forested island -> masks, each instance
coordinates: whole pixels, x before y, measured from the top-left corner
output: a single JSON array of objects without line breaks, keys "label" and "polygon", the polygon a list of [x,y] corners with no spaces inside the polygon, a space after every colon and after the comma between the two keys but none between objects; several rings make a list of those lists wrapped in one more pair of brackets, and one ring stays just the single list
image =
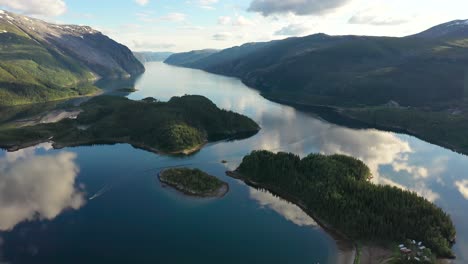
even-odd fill
[{"label": "forested island", "polygon": [[202,197],[222,197],[228,192],[229,188],[228,184],[198,169],[181,168],[165,169],[159,173],[159,180],[163,183],[168,185],[187,195]]},{"label": "forested island", "polygon": [[427,200],[414,193],[390,186],[376,185],[370,182],[372,176],[368,167],[361,161],[351,157],[340,155],[327,156],[319,154],[312,154],[302,159],[298,156],[290,153],[279,153],[275,154],[267,151],[255,151],[243,158],[241,165],[233,172],[227,172],[230,176],[238,178],[255,187],[265,188],[282,197],[301,206],[310,215],[323,225],[333,229],[353,240],[365,243],[391,244],[395,245],[407,239],[414,239],[422,242],[438,257],[450,258],[454,257],[451,247],[455,241],[456,231],[449,215]]},{"label": "forested island", "polygon": [[95,144],[128,143],[136,147],[155,152],[174,154],[188,154],[199,150],[206,142],[213,141],[248,137],[257,133],[260,128],[254,121],[247,117],[233,112],[220,109],[208,99],[202,96],[188,95],[180,97],[173,97],[167,102],[161,102],[153,98],[146,98],[140,101],[133,101],[125,98],[110,96],[98,96],[79,106],[81,112],[76,119],[66,119],[59,122],[18,128],[5,127],[0,129],[0,147],[11,150],[15,150],[47,141],[53,141],[56,148]]}]

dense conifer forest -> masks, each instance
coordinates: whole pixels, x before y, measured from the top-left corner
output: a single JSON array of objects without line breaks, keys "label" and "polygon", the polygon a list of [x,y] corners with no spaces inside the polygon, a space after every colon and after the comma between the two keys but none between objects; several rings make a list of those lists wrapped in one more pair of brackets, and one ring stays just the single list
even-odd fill
[{"label": "dense conifer forest", "polygon": [[302,204],[313,213],[313,216],[353,239],[365,242],[384,242],[399,243],[409,238],[421,241],[431,249],[438,257],[453,257],[451,246],[455,238],[455,228],[450,217],[434,204],[412,192],[389,186],[376,185],[370,182],[372,176],[368,167],[362,162],[354,158],[340,155],[325,156],[320,154],[312,154],[302,159],[298,156],[290,153],[280,153],[276,154],[266,151],[255,151],[245,157],[236,172],[243,180],[268,189]]}]

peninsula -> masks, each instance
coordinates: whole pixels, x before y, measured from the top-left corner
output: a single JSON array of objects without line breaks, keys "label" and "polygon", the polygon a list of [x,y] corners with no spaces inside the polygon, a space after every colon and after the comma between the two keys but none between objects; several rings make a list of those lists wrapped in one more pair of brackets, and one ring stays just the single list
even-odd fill
[{"label": "peninsula", "polygon": [[74,119],[65,119],[57,123],[43,124],[18,128],[5,127],[0,129],[0,147],[5,148],[12,151],[43,142],[52,141],[55,148],[96,144],[104,144],[127,143],[139,148],[158,153],[175,154],[188,154],[198,151],[206,142],[248,137],[257,133],[260,128],[254,121],[247,117],[233,112],[220,109],[208,99],[202,96],[187,95],[180,97],[174,97],[167,102],[161,102],[153,98],[146,98],[140,101],[133,101],[125,98],[110,96],[101,96],[94,98],[80,106],[81,113]]},{"label": "peninsula", "polygon": [[454,257],[451,247],[455,240],[455,228],[449,215],[427,200],[411,192],[394,187],[372,184],[370,180],[372,176],[368,167],[361,161],[351,157],[340,155],[327,156],[319,154],[312,154],[302,159],[292,153],[280,153],[276,154],[266,151],[255,151],[245,157],[239,167],[233,172],[227,172],[230,176],[240,179],[252,186],[266,189],[300,206],[311,216],[328,229],[333,230],[356,242],[367,244],[378,244],[395,245],[408,239],[413,239],[423,242],[432,252],[436,256],[442,258],[450,258]]}]

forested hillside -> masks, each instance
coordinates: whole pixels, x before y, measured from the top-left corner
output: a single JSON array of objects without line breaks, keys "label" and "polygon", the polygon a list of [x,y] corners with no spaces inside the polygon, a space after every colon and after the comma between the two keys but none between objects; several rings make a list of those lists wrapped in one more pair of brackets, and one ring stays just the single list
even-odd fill
[{"label": "forested hillside", "polygon": [[371,174],[368,167],[363,163],[355,158],[339,155],[326,156],[318,154],[312,154],[302,159],[293,154],[283,153],[276,154],[266,151],[255,151],[245,157],[235,173],[242,179],[259,187],[268,189],[293,202],[305,205],[312,215],[355,240],[366,242],[389,242],[397,244],[409,239],[415,239],[424,243],[439,257],[453,257],[451,246],[455,238],[455,228],[449,216],[432,203],[414,193],[389,186],[375,185],[370,182]]},{"label": "forested hillside", "polygon": [[0,105],[14,105],[50,101],[95,93],[98,89],[89,83],[99,78],[126,78],[144,72],[144,67],[133,55],[128,48],[116,42],[90,27],[69,25],[58,25],[0,10]]},{"label": "forested hillside", "polygon": [[49,141],[52,137],[56,147],[72,146],[103,143],[128,143],[138,147],[157,152],[178,153],[190,153],[196,151],[207,142],[225,139],[234,139],[238,137],[247,137],[257,133],[260,128],[254,121],[247,117],[230,111],[222,110],[205,97],[199,96],[192,96],[174,97],[168,102],[160,102],[152,98],[147,98],[141,101],[133,101],[126,98],[107,96],[98,96],[79,106],[83,111],[76,120],[64,120],[58,123],[48,124],[42,124],[30,127],[16,128],[5,128],[0,131],[0,147],[11,149],[17,149],[38,142]]},{"label": "forested hillside", "polygon": [[180,63],[172,58],[183,56],[183,54],[172,55],[166,62],[170,64],[201,69],[214,73],[238,77],[247,84],[262,91],[268,98],[279,99],[286,97],[293,101],[306,98],[310,103],[340,106],[354,105],[378,105],[393,101],[405,106],[423,106],[439,102],[458,100],[466,96],[466,77],[468,57],[468,24],[463,21],[454,21],[433,28],[419,34],[402,38],[357,36],[333,36],[319,34],[298,38],[292,38],[264,43],[251,43],[227,49],[188,63]]}]

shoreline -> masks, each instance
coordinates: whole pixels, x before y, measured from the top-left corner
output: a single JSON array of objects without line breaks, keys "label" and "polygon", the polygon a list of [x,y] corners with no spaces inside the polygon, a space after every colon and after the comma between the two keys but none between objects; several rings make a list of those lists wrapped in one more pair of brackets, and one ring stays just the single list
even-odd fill
[{"label": "shoreline", "polygon": [[[258,92],[264,98],[270,101],[295,108],[295,109],[314,113],[324,120],[330,123],[352,128],[371,129],[375,129],[388,132],[400,133],[412,136],[431,144],[450,150],[459,154],[468,155],[468,149],[455,146],[447,142],[438,140],[430,139],[419,133],[399,126],[389,126],[369,123],[346,114],[345,113],[346,108],[336,106],[315,104],[306,104],[273,97],[267,95],[260,89],[245,81],[242,77],[222,74],[212,72],[202,69],[195,68],[171,64],[164,62],[163,63],[173,67],[186,68],[194,70],[199,70],[211,74],[222,76],[239,80],[246,86]],[[341,120],[337,121],[332,118],[324,116],[324,111],[333,114]]]},{"label": "shoreline", "polygon": [[266,189],[273,194],[278,196],[283,199],[297,206],[313,219],[326,233],[332,237],[336,244],[338,249],[337,259],[337,263],[342,264],[353,264],[357,254],[357,243],[351,240],[345,235],[337,230],[327,223],[323,221],[319,218],[299,200],[291,195],[280,191],[275,189],[270,186],[265,186],[244,178],[238,172],[232,171],[226,171],[226,175],[232,178],[240,180],[250,187],[262,189]]},{"label": "shoreline", "polygon": [[324,120],[330,123],[352,128],[361,129],[375,129],[387,132],[400,133],[415,137],[430,144],[436,145],[459,154],[468,155],[468,149],[455,146],[442,140],[438,140],[430,139],[419,133],[403,127],[397,126],[391,126],[379,124],[371,124],[346,113],[347,108],[345,108],[334,106],[313,104],[309,104],[294,102],[282,99],[272,98],[260,93],[262,97],[270,101],[293,107],[298,110],[314,113]]},{"label": "shoreline", "polygon": [[0,107],[14,107],[32,105],[38,104],[51,103],[61,101],[67,101],[72,99],[85,98],[89,97],[90,98],[98,96],[104,94],[104,90],[98,88],[98,90],[88,94],[81,95],[77,95],[66,97],[57,98],[45,101],[33,102],[24,103],[9,105],[0,104]]},{"label": "shoreline", "polygon": [[168,181],[161,178],[162,174],[169,169],[164,169],[159,172],[158,171],[157,177],[162,186],[165,187],[167,186],[183,194],[191,197],[200,198],[222,198],[229,192],[230,188],[229,189],[229,184],[225,182],[220,180],[222,182],[222,186],[216,190],[216,191],[204,194],[198,194],[184,188],[179,187],[177,184]]},{"label": "shoreline", "polygon": [[104,139],[98,139],[92,140],[79,142],[75,142],[68,144],[63,144],[54,142],[52,146],[56,149],[62,149],[68,147],[74,147],[96,145],[107,145],[124,144],[128,144],[135,148],[150,152],[155,154],[164,155],[190,155],[202,149],[208,142],[205,142],[197,146],[191,148],[175,151],[169,152],[160,150],[156,148],[148,146],[143,143],[136,142],[124,140]]},{"label": "shoreline", "polygon": [[[316,222],[326,233],[330,235],[335,242],[338,248],[337,263],[350,264],[354,264],[354,263],[359,253],[360,262],[356,264],[364,264],[387,263],[394,257],[394,253],[390,246],[386,246],[376,243],[371,242],[358,245],[359,241],[353,241],[344,234],[316,216],[312,210],[307,208],[301,201],[290,194],[280,191],[273,187],[266,185],[262,185],[245,178],[239,173],[235,171],[226,171],[226,175],[232,178],[240,180],[250,187],[260,189],[264,189],[281,198],[296,205],[300,208]],[[443,258],[437,258],[437,263],[453,263],[453,259]]]},{"label": "shoreline", "polygon": [[78,147],[82,146],[103,145],[128,144],[135,148],[161,155],[190,155],[202,149],[208,142],[205,142],[197,146],[190,148],[177,151],[168,152],[159,150],[153,147],[148,146],[142,143],[133,142],[124,140],[108,139],[103,139],[87,140],[78,142],[62,143],[54,142],[51,137],[48,139],[43,139],[25,143],[19,144],[10,144],[0,145],[0,149],[4,149],[9,152],[14,152],[43,143],[52,143],[52,147],[55,149],[61,149],[69,147]]}]

